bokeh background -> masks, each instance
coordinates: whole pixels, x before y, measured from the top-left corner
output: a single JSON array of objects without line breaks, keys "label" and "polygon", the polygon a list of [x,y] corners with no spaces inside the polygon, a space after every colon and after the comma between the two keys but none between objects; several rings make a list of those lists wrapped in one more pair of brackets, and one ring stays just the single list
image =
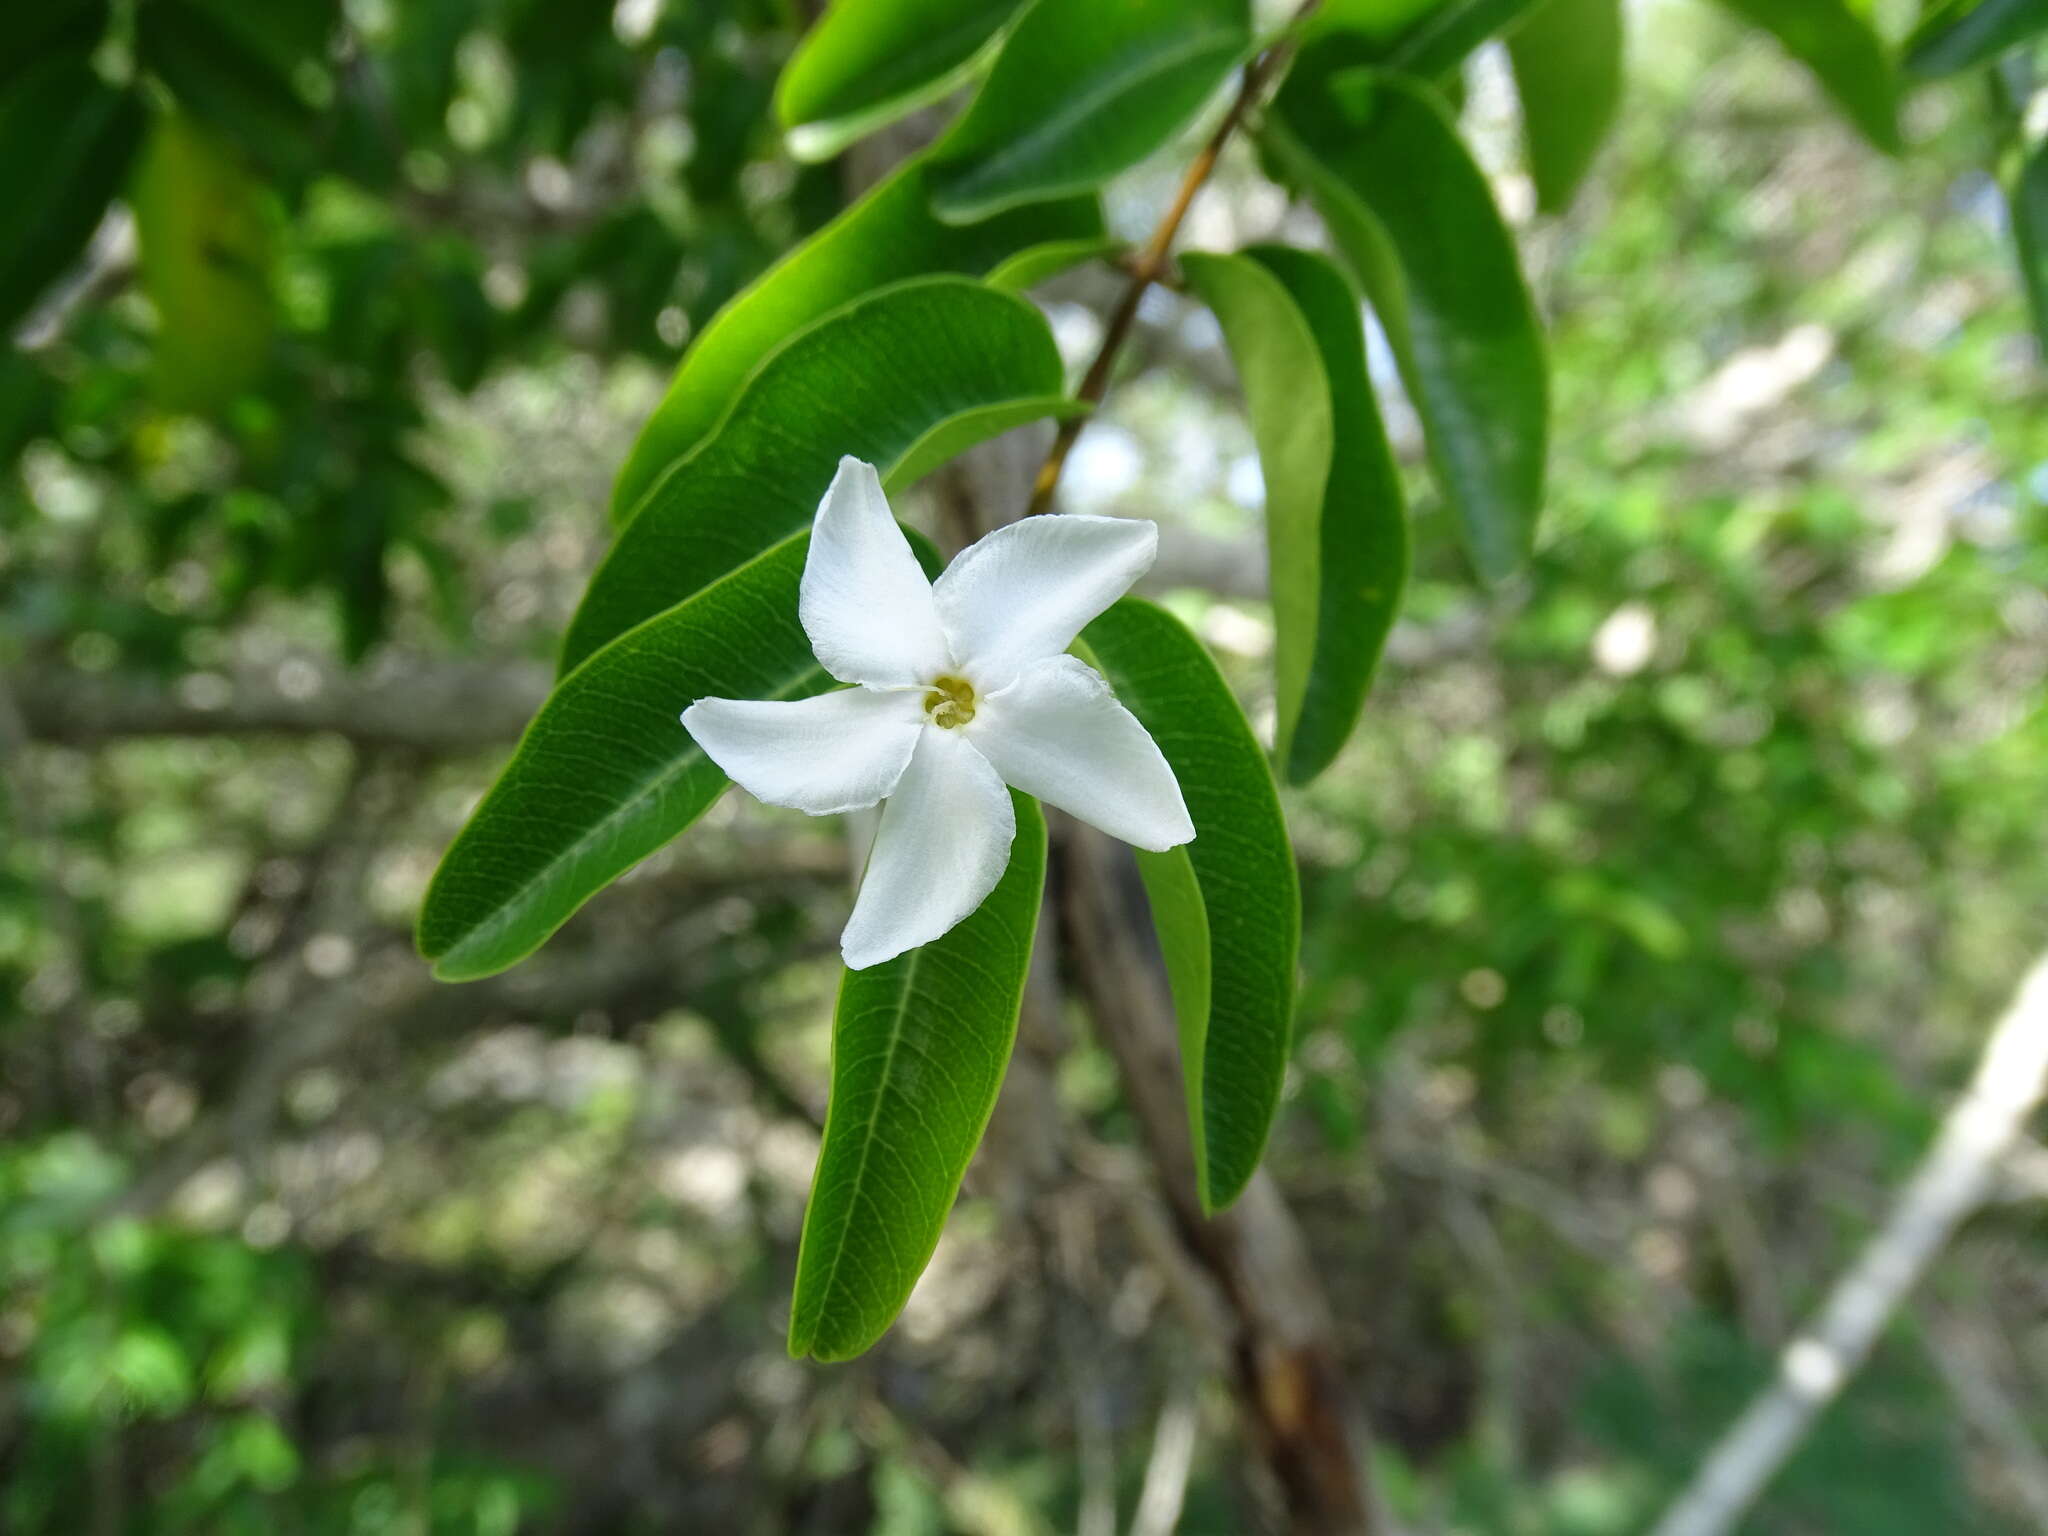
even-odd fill
[{"label": "bokeh background", "polygon": [[[0,358],[0,751],[0,1528],[25,1536],[128,1533],[1142,1532],[1147,1480],[1184,1480],[1185,1532],[1254,1528],[1228,1393],[1156,1234],[1162,1218],[1108,1059],[1077,1014],[1033,1046],[1058,1133],[1019,1190],[1002,1118],[907,1315],[870,1357],[831,1369],[789,1362],[780,1338],[820,1116],[848,866],[841,829],[732,798],[510,974],[456,989],[429,982],[407,930],[434,862],[542,695],[555,638],[605,539],[608,481],[690,335],[763,265],[838,208],[874,167],[790,163],[766,112],[803,8],[770,0],[349,0],[338,45],[298,60],[284,96],[226,92],[255,121],[227,137],[161,118],[131,190]],[[1605,1536],[1640,1529],[1768,1371],[1775,1351],[1880,1220],[2048,927],[2048,414],[1979,97],[1961,86],[1914,96],[1905,158],[1877,156],[1771,44],[1699,3],[1634,6],[1627,105],[1593,182],[1566,218],[1534,220],[1500,61],[1479,59],[1467,111],[1551,328],[1557,395],[1552,501],[1534,569],[1503,592],[1478,591],[1417,474],[1418,577],[1357,740],[1293,810],[1308,909],[1297,1051],[1269,1164],[1313,1246],[1390,1498],[1415,1530]],[[2030,1146],[1744,1529],[1776,1536],[2048,1530],[2048,1154]],[[1268,727],[1257,466],[1213,321],[1155,292],[1126,379],[1070,465],[1068,507],[1158,519],[1166,543],[1150,587],[1198,627]],[[1198,247],[1316,230],[1240,160],[1228,161],[1188,227]],[[1117,277],[1105,269],[1041,289],[1071,359],[1086,361]],[[1112,220],[1135,235],[1157,218],[1184,154],[1113,188]]]}]

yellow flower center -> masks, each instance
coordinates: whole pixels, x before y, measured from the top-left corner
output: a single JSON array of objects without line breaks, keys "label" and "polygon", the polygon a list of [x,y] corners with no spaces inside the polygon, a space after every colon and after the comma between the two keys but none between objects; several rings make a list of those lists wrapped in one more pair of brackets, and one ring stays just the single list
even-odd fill
[{"label": "yellow flower center", "polygon": [[975,690],[967,680],[953,675],[941,675],[933,680],[932,687],[923,700],[924,706],[932,723],[943,728],[958,728],[972,721],[975,715]]}]

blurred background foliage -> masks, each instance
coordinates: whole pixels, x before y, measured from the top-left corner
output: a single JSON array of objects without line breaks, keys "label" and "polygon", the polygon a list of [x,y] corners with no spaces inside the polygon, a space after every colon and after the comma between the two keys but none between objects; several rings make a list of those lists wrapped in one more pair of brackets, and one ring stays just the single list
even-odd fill
[{"label": "blurred background foliage", "polygon": [[[1187,1532],[1247,1528],[1228,1411],[1174,1302],[1112,1068],[1077,1018],[1054,1067],[1064,1137],[1028,1202],[1005,1196],[1001,1124],[905,1321],[871,1357],[825,1371],[783,1359],[779,1333],[821,1108],[846,859],[834,828],[735,802],[583,914],[547,954],[490,983],[432,989],[405,936],[431,864],[538,700],[567,607],[606,540],[606,485],[681,348],[726,297],[848,196],[847,167],[793,165],[765,113],[803,14],[778,0],[352,0],[345,6],[71,0],[0,22],[5,174],[70,173],[84,201],[126,187],[82,259],[30,284],[38,231],[0,271],[13,345],[0,360],[0,742],[8,764],[0,923],[0,1527],[17,1532],[1029,1532],[1084,1528],[1192,1433]],[[1591,186],[1562,218],[1533,219],[1501,60],[1479,60],[1466,104],[1551,327],[1558,400],[1552,500],[1535,569],[1501,594],[1475,593],[1418,471],[1418,579],[1359,738],[1295,808],[1309,914],[1298,1048],[1271,1164],[1316,1246],[1399,1510],[1419,1530],[1594,1536],[1641,1528],[1876,1219],[1956,1087],[2048,912],[2048,416],[1993,165],[2005,121],[1965,84],[1912,96],[1903,159],[1878,157],[1765,39],[1676,0],[1633,7],[1628,101]],[[2041,1530],[2048,1395],[2048,1206],[2038,1170],[1975,1223],[1747,1528],[1766,1533]],[[1128,380],[1074,457],[1069,506],[1159,518],[1168,537],[1155,587],[1203,632],[1270,729],[1252,451],[1212,320],[1156,293]],[[1314,224],[1232,164],[1196,211],[1191,243],[1219,247]],[[1072,358],[1086,359],[1110,273],[1075,273],[1040,293]],[[88,142],[21,148],[39,99],[107,90]],[[1118,184],[1111,218],[1139,232],[1170,195],[1172,166]]]}]

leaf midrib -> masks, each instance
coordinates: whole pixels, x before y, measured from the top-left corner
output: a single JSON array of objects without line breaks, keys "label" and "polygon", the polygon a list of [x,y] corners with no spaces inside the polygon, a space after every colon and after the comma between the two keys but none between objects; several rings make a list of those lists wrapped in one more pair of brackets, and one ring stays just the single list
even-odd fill
[{"label": "leaf midrib", "polygon": [[[1219,27],[1207,33],[1198,33],[1179,45],[1145,55],[1138,67],[1107,80],[1094,91],[1072,97],[1065,109],[1044,120],[1036,130],[1013,139],[1007,149],[983,159],[971,174],[960,175],[950,193],[941,193],[940,200],[958,209],[963,206],[961,191],[994,182],[1000,187],[1004,176],[1021,159],[1028,165],[1032,154],[1042,149],[1048,141],[1056,143],[1077,122],[1173,68],[1211,52],[1236,51],[1240,40],[1233,29]],[[966,200],[965,207],[980,207],[978,201]]]},{"label": "leaf midrib", "polygon": [[[620,823],[641,811],[645,805],[706,757],[702,749],[685,731],[691,747],[647,779],[612,811],[603,816],[548,861],[537,873],[522,882],[514,895],[496,906],[491,912],[433,958],[436,971],[467,950],[487,946],[536,904],[536,891],[550,881],[561,868],[576,861]],[[814,663],[789,683],[765,696],[770,701],[787,702],[797,690],[824,671]]]},{"label": "leaf midrib", "polygon": [[[849,1186],[852,1192],[847,1199],[847,1219],[840,1224],[838,1237],[826,1276],[819,1286],[816,1319],[825,1315],[848,1244],[847,1237],[878,1128],[881,1102],[886,1095],[914,987],[914,981],[925,950],[921,946],[911,950],[894,1009],[888,1046],[882,1063],[879,1087],[870,1107],[860,1149]],[[819,1324],[814,1320],[806,1338],[806,1353],[815,1353]]]}]

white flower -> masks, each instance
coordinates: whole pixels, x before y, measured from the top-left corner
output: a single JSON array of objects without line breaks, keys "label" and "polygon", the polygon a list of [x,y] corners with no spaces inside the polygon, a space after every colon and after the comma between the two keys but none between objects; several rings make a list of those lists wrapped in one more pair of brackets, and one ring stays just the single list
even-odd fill
[{"label": "white flower", "polygon": [[821,816],[887,802],[841,949],[848,968],[869,967],[940,937],[981,905],[1007,866],[1015,821],[1005,782],[1138,847],[1160,851],[1189,841],[1195,833],[1173,771],[1145,729],[1112,695],[1103,678],[1065,650],[1083,626],[1123,594],[1154,560],[1158,531],[1150,521],[1073,515],[1038,516],[1000,528],[964,551],[935,582],[928,582],[891,513],[873,466],[847,456],[820,504],[800,588],[800,618],[821,666],[853,687],[794,702],[701,699],[683,713],[682,722],[713,762],[758,799]]}]

